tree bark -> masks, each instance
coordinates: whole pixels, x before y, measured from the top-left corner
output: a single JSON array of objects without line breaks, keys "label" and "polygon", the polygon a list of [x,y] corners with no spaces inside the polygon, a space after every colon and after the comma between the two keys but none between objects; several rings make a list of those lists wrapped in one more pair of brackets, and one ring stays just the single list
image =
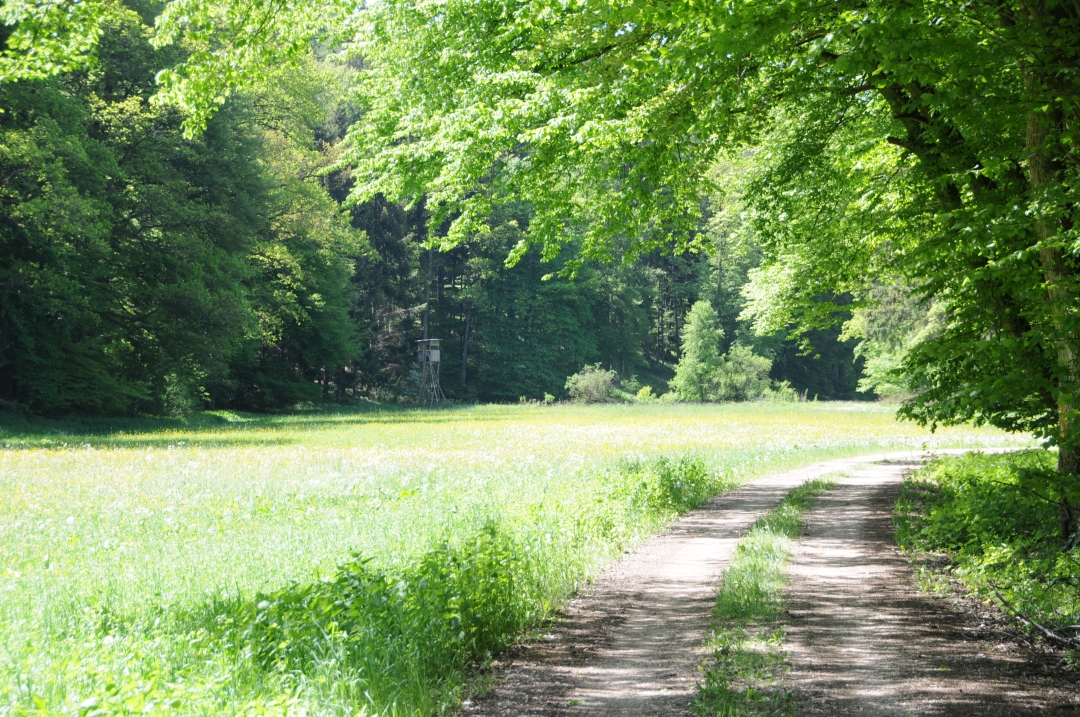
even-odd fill
[{"label": "tree bark", "polygon": [[430,293],[432,274],[432,264],[433,248],[429,248],[428,253],[428,262],[425,286],[425,306],[423,318],[423,340],[429,340],[430,305]]},{"label": "tree bark", "polygon": [[462,350],[460,374],[461,383],[464,386],[466,382],[467,372],[468,340],[469,342],[471,312],[471,302],[466,304],[465,325],[462,340]]},{"label": "tree bark", "polygon": [[[1068,495],[1064,495],[1059,501],[1059,524],[1066,552],[1080,546],[1080,506],[1073,502]],[[1058,472],[1066,484],[1080,479],[1080,451],[1070,446],[1063,446],[1059,449]]]},{"label": "tree bark", "polygon": [[[1044,217],[1036,220],[1036,233],[1040,241],[1039,256],[1045,281],[1050,317],[1056,332],[1055,345],[1059,368],[1057,409],[1058,415],[1058,430],[1057,441],[1059,448],[1058,475],[1066,487],[1080,475],[1080,457],[1072,418],[1076,411],[1077,363],[1074,347],[1077,337],[1065,328],[1068,313],[1076,300],[1070,287],[1073,277],[1061,249],[1052,242],[1063,228],[1060,221]],[[1024,61],[1022,67],[1026,75],[1029,108],[1026,125],[1026,146],[1028,153],[1028,179],[1032,190],[1037,193],[1047,186],[1060,180],[1061,166],[1061,149],[1053,146],[1054,135],[1060,131],[1063,119],[1060,109],[1054,106],[1048,109],[1045,101],[1049,80]],[[1059,502],[1059,525],[1066,550],[1070,550],[1080,545],[1080,508],[1066,490]],[[1040,10],[1034,3],[1027,7],[1031,23],[1041,23]]]},{"label": "tree bark", "polygon": [[679,315],[679,303],[677,293],[673,297],[673,309],[674,331],[674,338],[676,361],[677,362],[681,360],[681,351]]}]

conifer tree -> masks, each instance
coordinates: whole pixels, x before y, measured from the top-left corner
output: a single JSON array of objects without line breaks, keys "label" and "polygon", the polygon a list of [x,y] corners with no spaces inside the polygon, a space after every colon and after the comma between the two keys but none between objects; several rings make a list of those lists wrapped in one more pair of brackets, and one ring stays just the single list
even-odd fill
[{"label": "conifer tree", "polygon": [[687,317],[682,340],[681,358],[671,385],[676,395],[685,400],[706,402],[712,394],[717,373],[721,366],[720,342],[723,338],[725,332],[717,326],[718,318],[716,312],[708,301],[698,301],[692,307]]}]

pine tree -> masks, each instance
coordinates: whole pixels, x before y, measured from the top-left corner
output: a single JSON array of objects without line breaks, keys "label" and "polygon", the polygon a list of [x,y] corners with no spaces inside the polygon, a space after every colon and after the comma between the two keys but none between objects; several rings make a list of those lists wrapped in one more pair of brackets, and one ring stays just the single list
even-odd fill
[{"label": "pine tree", "polygon": [[671,385],[677,396],[685,400],[707,401],[710,397],[717,372],[721,365],[720,343],[724,335],[723,330],[717,327],[718,316],[710,303],[705,301],[698,301],[692,307],[687,317],[682,340],[681,358]]}]

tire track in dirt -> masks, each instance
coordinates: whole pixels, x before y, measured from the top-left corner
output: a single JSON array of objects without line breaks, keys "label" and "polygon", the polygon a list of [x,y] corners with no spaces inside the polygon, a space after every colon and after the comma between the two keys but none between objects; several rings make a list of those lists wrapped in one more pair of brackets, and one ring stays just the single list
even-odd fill
[{"label": "tire track in dirt", "polygon": [[922,715],[963,716],[1080,715],[1080,698],[1075,685],[1052,679],[1052,673],[1008,650],[1008,645],[989,645],[964,639],[979,622],[941,597],[919,591],[910,567],[894,543],[891,515],[904,472],[918,466],[911,460],[864,467],[821,496],[806,517],[803,537],[795,544],[788,568],[786,647],[792,668],[786,680],[802,717],[857,715]]},{"label": "tire track in dirt", "polygon": [[685,715],[692,700],[718,582],[742,534],[790,490],[817,477],[853,469],[882,458],[917,460],[923,453],[904,453],[828,461],[753,481],[684,516],[665,533],[654,538],[602,574],[596,582],[570,603],[544,639],[510,653],[495,667],[493,691],[462,706],[461,714],[470,717],[529,717],[633,715],[643,717]]}]

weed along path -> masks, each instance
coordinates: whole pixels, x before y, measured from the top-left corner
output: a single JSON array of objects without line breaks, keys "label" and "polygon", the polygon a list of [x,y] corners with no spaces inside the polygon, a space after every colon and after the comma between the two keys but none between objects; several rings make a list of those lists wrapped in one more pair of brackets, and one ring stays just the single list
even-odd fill
[{"label": "weed along path", "polygon": [[800,717],[858,715],[939,715],[958,716],[1080,715],[1080,698],[1073,685],[1056,685],[1040,668],[1006,651],[965,637],[980,621],[951,606],[945,598],[921,592],[914,583],[910,566],[894,544],[891,514],[905,472],[918,466],[916,460],[896,460],[862,467],[821,496],[804,518],[803,536],[796,542],[789,561],[785,644],[791,669],[785,680]]},{"label": "weed along path", "polygon": [[[698,683],[703,641],[709,627],[718,581],[742,534],[765,512],[775,507],[788,492],[809,480],[830,474],[854,471],[880,456],[829,461],[753,481],[684,516],[667,532],[653,539],[608,570],[566,608],[562,619],[541,639],[514,652],[495,670],[493,690],[462,705],[462,715],[492,717],[576,715],[595,717],[618,715],[647,717],[687,714]],[[899,480],[904,463],[893,463],[858,473],[870,481]],[[889,454],[892,461],[916,462],[923,453]]]}]

